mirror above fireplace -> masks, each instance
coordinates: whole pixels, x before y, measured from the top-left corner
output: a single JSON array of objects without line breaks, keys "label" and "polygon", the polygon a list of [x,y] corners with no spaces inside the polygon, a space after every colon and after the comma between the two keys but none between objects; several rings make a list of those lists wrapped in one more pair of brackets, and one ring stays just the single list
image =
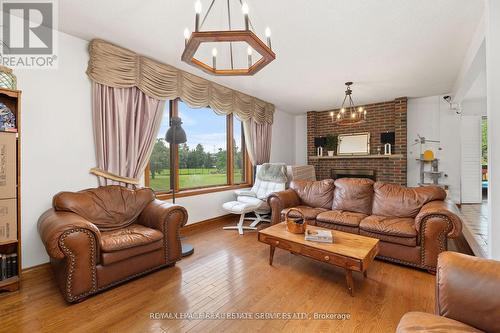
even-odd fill
[{"label": "mirror above fireplace", "polygon": [[356,133],[354,134],[342,134],[338,136],[338,155],[370,155],[370,133]]}]

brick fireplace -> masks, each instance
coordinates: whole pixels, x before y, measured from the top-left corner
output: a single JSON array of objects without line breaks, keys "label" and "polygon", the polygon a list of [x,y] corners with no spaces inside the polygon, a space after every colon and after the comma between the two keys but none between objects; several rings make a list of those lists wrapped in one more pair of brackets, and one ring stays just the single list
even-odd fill
[{"label": "brick fireplace", "polygon": [[[367,119],[365,123],[348,126],[333,125],[330,115],[331,110],[323,111],[311,111],[307,113],[307,139],[308,163],[315,166],[318,179],[332,178],[332,170],[353,169],[362,170],[373,171],[375,180],[406,185],[407,179],[407,98],[398,98],[392,101],[370,104],[362,106],[367,110]],[[363,132],[370,132],[370,155],[364,156],[336,156],[332,158],[325,157],[317,158],[313,138],[325,136],[329,134],[337,135],[342,134],[362,133]],[[377,147],[381,149],[383,155],[383,146],[380,140],[380,133],[395,132],[395,144],[392,148],[392,156],[378,155]]]}]

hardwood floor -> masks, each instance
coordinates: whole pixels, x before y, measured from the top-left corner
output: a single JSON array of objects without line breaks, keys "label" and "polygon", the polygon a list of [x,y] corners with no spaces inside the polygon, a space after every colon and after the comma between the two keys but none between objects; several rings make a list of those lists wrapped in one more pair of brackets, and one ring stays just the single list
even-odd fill
[{"label": "hardwood floor", "polygon": [[[247,232],[241,237],[234,231],[223,231],[220,223],[203,230],[196,230],[188,234],[188,241],[196,247],[193,255],[177,263],[175,267],[161,270],[119,286],[74,305],[66,304],[54,283],[51,272],[46,265],[27,272],[23,277],[22,289],[18,292],[0,295],[0,332],[9,332],[195,332],[202,331],[235,332],[256,331],[271,332],[275,331],[354,332],[394,332],[401,316],[408,311],[434,312],[434,276],[422,271],[376,260],[369,269],[367,279],[358,273],[354,274],[356,288],[355,297],[351,297],[346,289],[344,270],[276,249],[273,266],[268,265],[269,247],[265,244],[258,242],[256,232]],[[350,315],[349,320],[186,320],[150,319],[151,313],[162,313],[166,312],[219,313],[303,312],[312,317],[316,313],[346,313]]]},{"label": "hardwood floor", "polygon": [[487,201],[484,201],[480,204],[463,204],[460,209],[463,221],[463,233],[476,256],[487,258],[488,256],[488,228],[489,224],[488,219],[488,212]]}]

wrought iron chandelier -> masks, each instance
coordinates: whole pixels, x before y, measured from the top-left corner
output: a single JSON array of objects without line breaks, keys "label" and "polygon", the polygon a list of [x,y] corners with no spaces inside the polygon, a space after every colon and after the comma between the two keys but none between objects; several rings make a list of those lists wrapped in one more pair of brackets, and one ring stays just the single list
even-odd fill
[{"label": "wrought iron chandelier", "polygon": [[350,87],[354,82],[346,82],[345,84],[347,87],[342,105],[338,112],[336,114],[332,111],[330,114],[333,123],[340,125],[352,125],[361,123],[366,121],[366,115],[367,111],[362,107],[356,107],[353,101],[352,96],[352,91]]},{"label": "wrought iron chandelier", "polygon": [[[227,30],[213,31],[201,31],[202,28],[213,7],[216,0],[212,0],[200,24],[200,16],[202,12],[202,5],[200,0],[197,0],[195,4],[195,27],[194,32],[190,33],[187,27],[184,31],[185,47],[181,60],[206,72],[213,75],[222,75],[231,76],[252,75],[256,73],[276,58],[275,54],[271,48],[271,30],[267,27],[264,32],[268,43],[265,43],[256,35],[254,26],[252,24],[249,17],[249,5],[241,0],[236,0],[241,8],[241,12],[244,20],[244,30],[232,30],[230,0],[226,0],[227,6],[227,14],[228,26]],[[225,67],[220,67],[217,62],[217,57],[219,52],[217,47],[212,47],[212,59],[211,63],[204,62],[195,56],[202,43],[229,43],[229,66]],[[246,52],[247,59],[247,66],[238,68],[234,65],[233,43],[242,42],[248,45]],[[253,50],[262,56],[255,62],[253,58]]]}]

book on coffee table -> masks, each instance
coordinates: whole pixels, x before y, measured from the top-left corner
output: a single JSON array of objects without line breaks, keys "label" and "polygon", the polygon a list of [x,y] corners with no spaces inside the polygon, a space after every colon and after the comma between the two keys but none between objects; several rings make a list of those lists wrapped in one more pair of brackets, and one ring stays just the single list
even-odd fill
[{"label": "book on coffee table", "polygon": [[332,232],[329,230],[316,230],[306,229],[305,234],[305,239],[306,241],[310,241],[326,243],[333,243],[333,239]]}]

